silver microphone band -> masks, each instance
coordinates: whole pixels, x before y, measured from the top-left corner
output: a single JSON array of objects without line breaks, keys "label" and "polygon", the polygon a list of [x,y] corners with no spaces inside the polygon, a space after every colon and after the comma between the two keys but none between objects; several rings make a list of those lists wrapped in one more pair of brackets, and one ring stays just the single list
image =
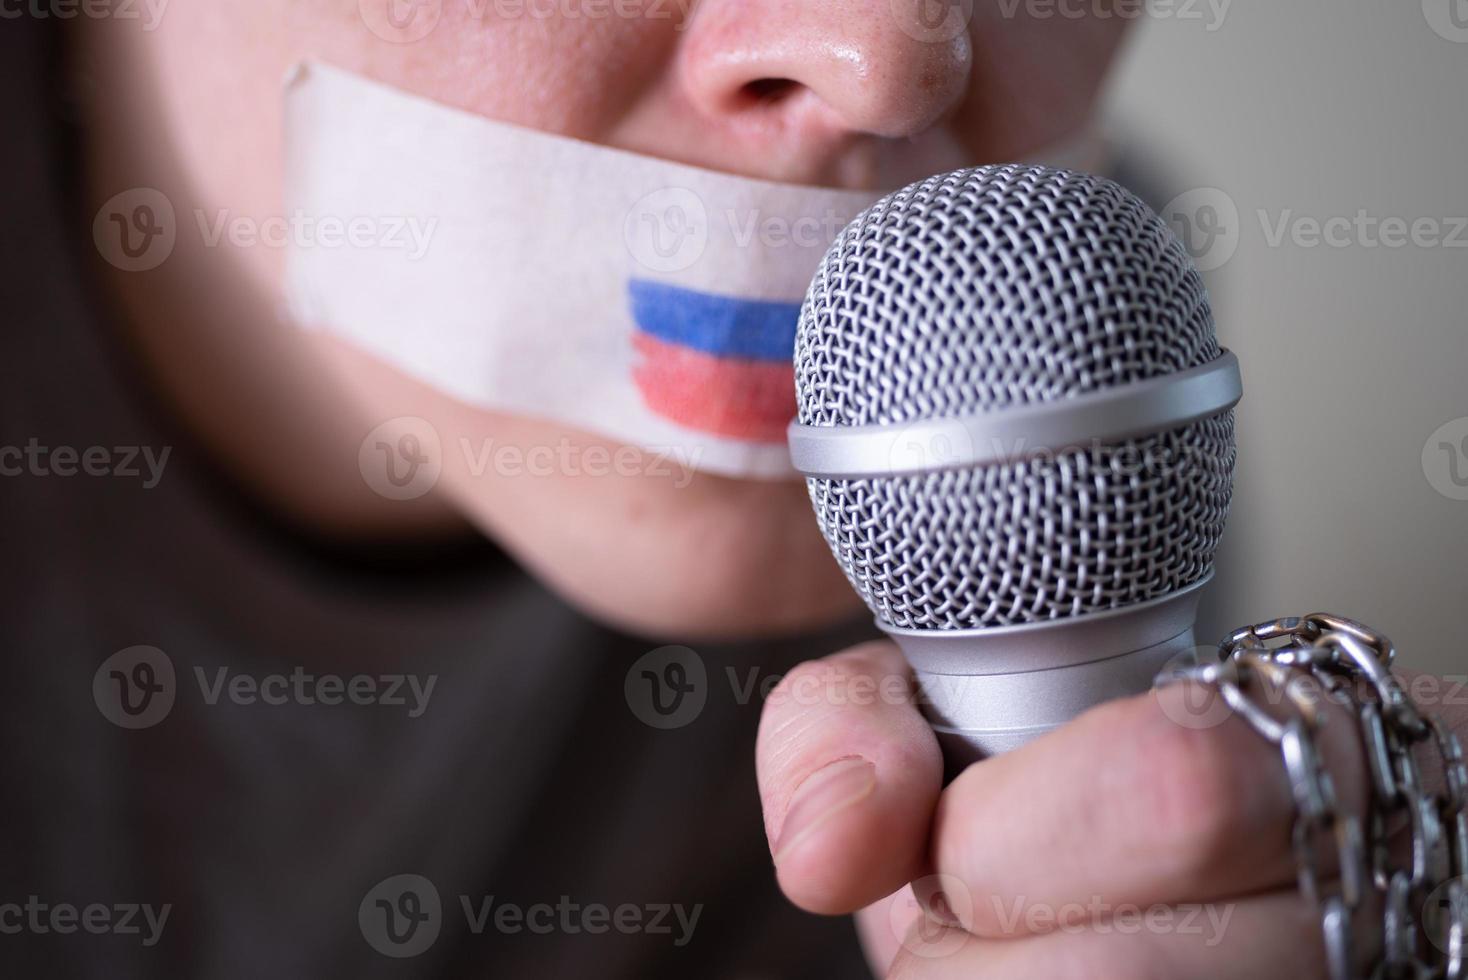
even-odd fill
[{"label": "silver microphone band", "polygon": [[1118,387],[1076,395],[1062,399],[949,418],[923,419],[905,423],[847,426],[811,426],[793,422],[788,431],[791,456],[795,468],[807,476],[840,479],[864,479],[1015,462],[1085,449],[1094,444],[1117,442],[1167,430],[1222,413],[1238,403],[1243,393],[1239,361],[1232,352],[1224,350],[1219,358],[1198,367]]}]

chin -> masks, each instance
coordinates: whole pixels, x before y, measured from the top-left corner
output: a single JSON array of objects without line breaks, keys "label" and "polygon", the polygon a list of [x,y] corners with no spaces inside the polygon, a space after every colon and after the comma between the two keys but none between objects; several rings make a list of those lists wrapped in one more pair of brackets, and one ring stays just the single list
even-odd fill
[{"label": "chin", "polygon": [[802,483],[741,481],[700,474],[676,483],[649,477],[547,478],[536,487],[497,488],[492,501],[482,492],[459,497],[467,516],[506,548],[540,580],[583,613],[608,626],[659,641],[740,641],[811,633],[856,617],[863,608],[819,533]]}]

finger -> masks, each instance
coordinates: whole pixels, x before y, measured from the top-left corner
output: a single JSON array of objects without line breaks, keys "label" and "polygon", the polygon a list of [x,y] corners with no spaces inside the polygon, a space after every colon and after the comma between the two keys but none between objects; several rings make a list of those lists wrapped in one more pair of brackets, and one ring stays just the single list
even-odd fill
[{"label": "finger", "polygon": [[879,901],[858,911],[855,916],[856,928],[862,948],[875,976],[885,976],[902,946],[902,941],[911,931],[914,925],[924,914],[909,885]]},{"label": "finger", "polygon": [[[1038,976],[1053,980],[1127,980],[1160,976],[1175,980],[1306,980],[1327,975],[1324,942],[1319,916],[1296,891],[1277,892],[1233,903],[1153,907],[1115,906],[1106,918],[1087,918],[1079,912],[1052,931],[1019,939],[981,939],[955,928],[913,927],[888,974],[889,980],[1029,980]],[[1054,909],[1057,919],[1066,919],[1065,907]]]},{"label": "finger", "polygon": [[913,704],[910,673],[895,645],[879,641],[793,669],[767,699],[757,741],[757,770],[768,835],[780,884],[792,902],[812,912],[846,914],[888,895],[922,872],[934,810],[942,779],[941,757],[933,734]]},{"label": "finger", "polygon": [[[1019,901],[1056,907],[1101,898],[1110,903],[1140,905],[1211,900],[1275,889],[1295,881],[1296,869],[1290,841],[1294,804],[1279,752],[1237,716],[1190,712],[1183,707],[1211,694],[1211,689],[1182,684],[1097,708],[1070,724],[1019,749],[968,768],[944,793],[935,822],[934,865],[974,894],[994,897],[975,911],[974,932],[986,936],[1004,933],[998,910]],[[1336,783],[1344,813],[1362,813],[1367,785],[1357,726],[1341,707],[1321,703],[1328,717],[1321,735],[1322,755]]]}]

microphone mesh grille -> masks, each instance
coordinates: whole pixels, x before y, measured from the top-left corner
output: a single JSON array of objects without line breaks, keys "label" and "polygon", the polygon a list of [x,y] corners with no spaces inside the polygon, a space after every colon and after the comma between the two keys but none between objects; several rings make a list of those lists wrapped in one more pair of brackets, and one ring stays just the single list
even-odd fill
[{"label": "microphone mesh grille", "polygon": [[[1037,167],[1004,166],[962,171],[918,183],[873,205],[837,238],[813,282],[802,311],[794,358],[800,422],[820,427],[902,423],[1056,400],[1196,367],[1220,356],[1207,294],[1189,258],[1165,223],[1125,189],[1098,177]],[[1059,455],[999,465],[872,479],[808,479],[821,530],[854,586],[878,616],[895,627],[938,629],[993,627],[1067,617],[1144,602],[1192,584],[1209,572],[1228,509],[1236,456],[1231,412],[1163,433]]]}]

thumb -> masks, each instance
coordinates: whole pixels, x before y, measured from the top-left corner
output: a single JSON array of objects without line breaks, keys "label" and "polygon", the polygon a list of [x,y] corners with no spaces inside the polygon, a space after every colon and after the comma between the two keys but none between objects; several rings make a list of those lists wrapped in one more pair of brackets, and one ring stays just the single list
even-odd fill
[{"label": "thumb", "polygon": [[935,738],[914,704],[910,671],[894,644],[879,641],[797,667],[786,676],[766,701],[757,743],[757,772],[767,831],[780,885],[792,902],[809,911],[826,914],[847,914],[893,893],[922,872],[926,860],[929,835],[942,780],[942,760]]}]

